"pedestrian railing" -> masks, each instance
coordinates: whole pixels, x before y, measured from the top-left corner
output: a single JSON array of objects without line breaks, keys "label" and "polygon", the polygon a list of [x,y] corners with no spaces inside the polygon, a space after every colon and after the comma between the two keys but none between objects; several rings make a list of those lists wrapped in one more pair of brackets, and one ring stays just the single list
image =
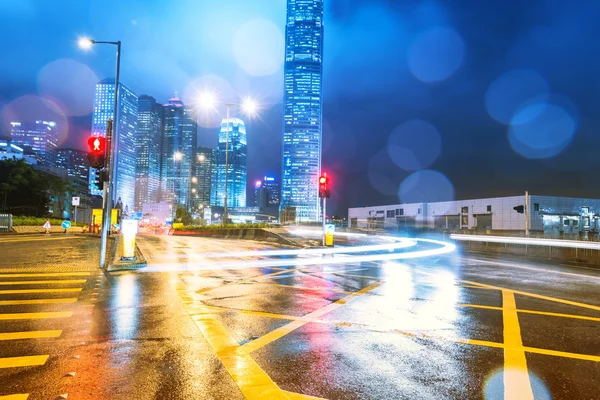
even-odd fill
[{"label": "pedestrian railing", "polygon": [[11,232],[12,230],[12,215],[10,214],[0,214],[0,232]]}]

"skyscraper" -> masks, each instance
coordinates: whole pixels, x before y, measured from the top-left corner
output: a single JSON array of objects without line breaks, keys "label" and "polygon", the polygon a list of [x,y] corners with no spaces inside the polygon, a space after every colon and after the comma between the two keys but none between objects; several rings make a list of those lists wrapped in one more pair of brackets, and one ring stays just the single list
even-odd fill
[{"label": "skyscraper", "polygon": [[191,109],[186,107],[178,97],[173,97],[164,106],[164,127],[161,160],[162,177],[164,193],[161,200],[190,206],[191,174],[194,161],[194,150],[197,144],[197,124],[195,116]]},{"label": "skyscraper", "polygon": [[[247,156],[247,142],[245,126],[244,122],[236,117],[229,120],[229,126],[227,182],[227,207],[246,207]],[[224,206],[225,185],[225,166],[227,134],[227,119],[222,119],[215,159],[216,164],[213,168],[213,175],[211,193],[211,205],[216,206]]]},{"label": "skyscraper", "polygon": [[285,65],[284,63],[284,112],[281,209],[291,206],[296,208],[296,219],[301,220],[319,220],[318,179],[321,167],[322,109],[322,64],[323,42],[323,0],[287,0]]},{"label": "skyscraper", "polygon": [[161,183],[161,146],[163,127],[164,107],[156,102],[152,96],[142,95],[138,99],[138,130],[136,142],[136,174],[135,197],[135,211],[141,211],[143,203],[155,203],[159,202],[159,198]]},{"label": "skyscraper", "polygon": [[213,163],[213,150],[209,148],[200,147],[196,149],[195,156],[195,163],[193,172],[192,185],[193,197],[192,208],[199,211],[210,205],[211,186]]},{"label": "skyscraper", "polygon": [[85,151],[68,148],[58,149],[57,153],[56,166],[67,170],[67,176],[76,177],[86,182],[88,182],[89,169]]},{"label": "skyscraper", "polygon": [[[120,198],[124,211],[133,212],[134,203],[136,160],[136,148],[135,144],[137,131],[138,113],[138,97],[128,88],[120,83],[117,116],[117,122],[115,132],[115,147],[114,160],[116,171],[116,176],[111,176],[111,180],[115,183],[115,193],[111,194],[115,205]],[[113,78],[107,78],[96,84],[94,100],[94,106],[92,120],[92,136],[105,136],[106,132],[107,120],[113,118],[113,105],[115,93],[115,82]],[[94,186],[92,178],[96,171],[90,173],[90,187],[92,194],[100,195],[103,193]]]},{"label": "skyscraper", "polygon": [[12,143],[18,146],[31,148],[37,161],[38,165],[51,168],[56,167],[56,162],[58,139],[58,134],[55,122],[38,120],[34,122],[11,122],[11,137]]},{"label": "skyscraper", "polygon": [[261,182],[261,180],[255,181],[255,206],[263,208],[266,207],[278,207],[280,203],[280,186],[278,181],[273,177],[265,176]]}]

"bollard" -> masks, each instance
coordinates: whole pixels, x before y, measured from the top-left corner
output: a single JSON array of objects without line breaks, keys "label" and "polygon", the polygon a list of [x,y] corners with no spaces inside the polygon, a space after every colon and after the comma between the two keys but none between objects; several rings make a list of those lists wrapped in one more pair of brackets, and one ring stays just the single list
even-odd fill
[{"label": "bollard", "polygon": [[135,239],[137,232],[138,224],[138,220],[127,220],[123,219],[121,224],[121,228],[123,244],[123,254],[121,258],[122,261],[136,261],[135,252]]}]

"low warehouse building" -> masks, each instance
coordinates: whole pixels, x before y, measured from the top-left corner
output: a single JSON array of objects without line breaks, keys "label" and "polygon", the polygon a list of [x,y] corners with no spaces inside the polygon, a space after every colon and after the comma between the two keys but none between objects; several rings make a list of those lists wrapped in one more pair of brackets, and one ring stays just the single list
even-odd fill
[{"label": "low warehouse building", "polygon": [[[528,207],[526,207],[526,195],[517,196],[424,203],[397,204],[393,205],[352,208],[348,209],[349,227],[409,231],[429,230],[438,231],[471,231],[479,233],[504,234],[523,234],[528,226],[530,233],[553,237],[575,237],[579,238],[597,235],[600,228],[600,199],[572,198],[534,195],[529,195]],[[526,217],[529,213],[529,225]]]}]

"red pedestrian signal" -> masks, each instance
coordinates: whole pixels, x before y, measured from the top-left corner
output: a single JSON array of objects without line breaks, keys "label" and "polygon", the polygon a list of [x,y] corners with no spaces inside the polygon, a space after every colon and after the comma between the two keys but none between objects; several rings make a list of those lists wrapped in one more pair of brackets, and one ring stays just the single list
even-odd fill
[{"label": "red pedestrian signal", "polygon": [[87,157],[91,168],[101,169],[105,167],[106,147],[106,138],[99,136],[93,136],[88,139],[88,145],[89,149]]},{"label": "red pedestrian signal", "polygon": [[319,181],[319,197],[322,198],[329,198],[330,196],[329,183],[329,178],[325,175],[327,174],[324,174],[320,176]]}]

